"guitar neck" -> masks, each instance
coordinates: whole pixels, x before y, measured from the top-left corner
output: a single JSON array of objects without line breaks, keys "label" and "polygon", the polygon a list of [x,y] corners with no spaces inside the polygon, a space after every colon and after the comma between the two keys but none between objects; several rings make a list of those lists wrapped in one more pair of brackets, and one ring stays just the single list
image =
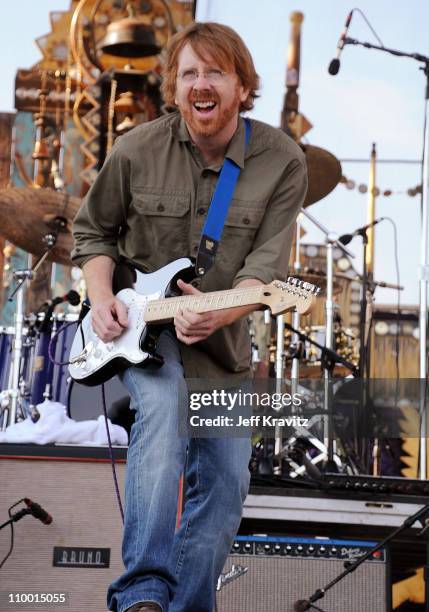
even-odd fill
[{"label": "guitar neck", "polygon": [[201,313],[249,305],[257,305],[262,303],[261,299],[265,286],[259,285],[253,287],[249,287],[206,293],[199,295],[189,295],[170,298],[166,298],[150,301],[145,308],[144,320],[148,323],[161,323],[173,319],[180,310],[187,309],[197,313]]}]

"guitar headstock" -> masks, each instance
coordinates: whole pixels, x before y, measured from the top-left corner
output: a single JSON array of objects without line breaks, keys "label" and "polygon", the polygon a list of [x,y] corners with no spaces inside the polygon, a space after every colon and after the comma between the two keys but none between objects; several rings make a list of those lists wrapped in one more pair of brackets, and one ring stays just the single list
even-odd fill
[{"label": "guitar headstock", "polygon": [[311,309],[315,299],[320,291],[320,288],[310,283],[306,282],[294,277],[288,277],[286,282],[276,280],[265,286],[261,300],[265,304],[269,306],[273,315],[283,314],[285,312],[294,308],[301,314],[307,314]]}]

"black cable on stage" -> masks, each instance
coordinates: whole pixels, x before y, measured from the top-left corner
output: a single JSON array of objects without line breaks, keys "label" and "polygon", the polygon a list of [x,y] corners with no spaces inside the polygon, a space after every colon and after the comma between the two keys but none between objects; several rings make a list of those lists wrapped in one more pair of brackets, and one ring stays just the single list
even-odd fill
[{"label": "black cable on stage", "polygon": [[69,321],[61,326],[52,336],[49,342],[48,349],[48,355],[51,362],[56,365],[69,365],[71,361],[66,361],[62,362],[60,361],[56,361],[55,356],[53,352],[55,344],[56,348],[57,337],[67,329],[67,328],[76,323],[76,321]]},{"label": "black cable on stage", "polygon": [[[10,547],[8,552],[0,564],[0,570],[10,556],[13,550],[14,544],[14,524],[10,523],[11,532]],[[10,515],[11,508],[8,509],[9,516],[11,519],[11,513]]]},{"label": "black cable on stage", "polygon": [[[11,536],[10,547],[8,552],[0,564],[0,570],[10,556],[13,550],[14,544],[14,526],[13,522],[10,523],[11,531]],[[19,505],[23,500],[23,498],[8,508],[8,515],[11,520],[12,518],[12,512],[11,514],[12,509]]]},{"label": "black cable on stage", "polygon": [[105,391],[105,387],[104,383],[101,384],[102,396],[103,410],[108,441],[109,453],[111,464],[115,489],[122,520],[122,523],[124,523],[124,513],[118,483],[116,471],[116,467],[114,458],[110,434],[108,423],[108,418],[106,404]]}]

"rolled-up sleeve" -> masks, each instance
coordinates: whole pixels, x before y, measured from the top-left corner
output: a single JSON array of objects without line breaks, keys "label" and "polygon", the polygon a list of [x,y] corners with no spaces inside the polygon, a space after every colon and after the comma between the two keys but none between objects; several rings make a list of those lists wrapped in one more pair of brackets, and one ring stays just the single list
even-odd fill
[{"label": "rolled-up sleeve", "polygon": [[258,279],[265,283],[269,283],[274,280],[281,280],[286,277],[293,236],[295,220],[303,204],[306,195],[308,183],[306,163],[304,156],[299,159],[295,159],[288,164],[268,204],[260,226],[256,235],[252,250],[246,258],[243,266],[234,279],[234,286],[246,279]]},{"label": "rolled-up sleeve", "polygon": [[120,230],[126,224],[127,210],[131,199],[130,192],[130,164],[129,159],[119,142],[114,147],[105,162],[95,181],[88,192],[76,216],[73,226],[74,248],[71,254],[71,259],[75,265],[80,266],[98,255],[107,255],[117,263],[119,258],[117,243]]}]

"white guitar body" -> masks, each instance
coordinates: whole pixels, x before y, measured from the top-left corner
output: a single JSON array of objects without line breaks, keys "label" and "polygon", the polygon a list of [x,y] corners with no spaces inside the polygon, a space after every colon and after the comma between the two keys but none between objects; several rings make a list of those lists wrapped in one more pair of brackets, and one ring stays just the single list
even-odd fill
[{"label": "white guitar body", "polygon": [[147,329],[147,325],[144,319],[144,312],[148,301],[164,297],[168,291],[173,279],[182,277],[182,272],[187,272],[193,269],[191,261],[185,257],[172,262],[154,273],[146,274],[136,271],[136,278],[132,288],[123,289],[115,295],[126,305],[128,312],[128,326],[121,335],[112,342],[104,343],[93,331],[92,324],[91,311],[85,316],[75,336],[70,352],[69,363],[69,370],[71,377],[76,381],[89,386],[97,385],[107,380],[129,365],[142,365],[150,358],[162,363],[162,359],[156,355],[154,343],[148,339],[147,345],[154,350],[150,352],[144,350]]},{"label": "white guitar body", "polygon": [[261,285],[193,295],[181,296],[176,284],[178,277],[189,283],[196,276],[192,261],[187,258],[180,258],[149,275],[126,267],[127,279],[123,278],[122,289],[115,294],[126,306],[128,311],[128,325],[121,335],[106,344],[93,332],[90,309],[84,317],[75,335],[70,353],[69,364],[69,373],[75,381],[91,386],[105,382],[122,370],[131,365],[143,366],[149,358],[162,366],[163,360],[156,352],[157,337],[162,329],[160,324],[171,321],[179,310],[186,308],[199,313],[248,305],[257,305],[264,304],[270,307],[273,315],[295,308],[303,314],[308,311],[318,290],[314,285],[289,277],[288,282],[274,281],[268,285]]}]

